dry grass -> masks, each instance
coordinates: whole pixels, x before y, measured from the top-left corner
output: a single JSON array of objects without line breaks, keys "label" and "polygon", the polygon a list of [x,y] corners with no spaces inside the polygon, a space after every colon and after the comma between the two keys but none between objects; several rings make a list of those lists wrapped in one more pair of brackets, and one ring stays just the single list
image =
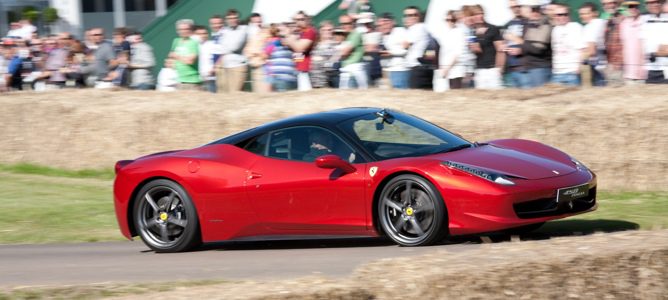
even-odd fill
[{"label": "dry grass", "polygon": [[0,163],[26,162],[73,169],[88,168],[111,168],[116,160],[133,158],[153,152],[194,147],[232,133],[284,117],[350,106],[369,106],[394,108],[422,117],[470,139],[480,141],[498,138],[523,138],[537,140],[561,149],[583,161],[599,174],[601,188],[609,190],[665,190],[668,186],[668,106],[665,86],[639,86],[635,87],[595,89],[573,89],[553,87],[529,91],[516,90],[486,91],[465,90],[439,94],[430,92],[381,90],[355,91],[320,90],[307,93],[260,94],[242,93],[230,95],[191,92],[169,93],[85,90],[73,90],[44,93],[13,93],[0,96],[2,127],[0,131]]}]

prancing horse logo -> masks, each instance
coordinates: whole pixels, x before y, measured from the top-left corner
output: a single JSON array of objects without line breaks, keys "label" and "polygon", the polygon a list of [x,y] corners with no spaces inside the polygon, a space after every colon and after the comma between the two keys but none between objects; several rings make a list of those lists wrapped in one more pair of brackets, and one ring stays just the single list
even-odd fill
[{"label": "prancing horse logo", "polygon": [[372,177],[374,177],[377,172],[378,167],[374,167],[376,166],[372,167],[369,170],[369,175]]}]

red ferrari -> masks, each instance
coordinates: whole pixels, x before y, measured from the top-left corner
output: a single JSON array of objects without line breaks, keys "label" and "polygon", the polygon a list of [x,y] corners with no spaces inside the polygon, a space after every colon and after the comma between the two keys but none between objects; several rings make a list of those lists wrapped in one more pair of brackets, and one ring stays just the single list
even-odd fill
[{"label": "red ferrari", "polygon": [[435,243],[450,235],[460,235],[512,229],[531,230],[550,220],[596,210],[596,176],[581,163],[564,152],[538,142],[516,139],[495,140],[484,143],[472,143],[459,136],[412,115],[386,109],[368,108],[347,108],[290,118],[266,124],[193,149],[158,153],[136,159],[117,162],[114,195],[116,215],[122,234],[128,238],[139,235],[147,246],[158,252],[183,252],[205,242],[228,240],[306,236],[386,236],[402,246],[419,246]]}]

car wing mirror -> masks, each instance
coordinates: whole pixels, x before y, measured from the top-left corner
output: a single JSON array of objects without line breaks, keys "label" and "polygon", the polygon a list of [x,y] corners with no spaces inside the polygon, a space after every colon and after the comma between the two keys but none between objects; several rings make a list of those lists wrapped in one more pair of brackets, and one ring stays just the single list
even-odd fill
[{"label": "car wing mirror", "polygon": [[328,154],[329,155],[324,155],[316,158],[315,163],[317,167],[327,169],[339,169],[346,173],[352,173],[356,171],[356,169],[353,165],[337,156],[338,155]]}]

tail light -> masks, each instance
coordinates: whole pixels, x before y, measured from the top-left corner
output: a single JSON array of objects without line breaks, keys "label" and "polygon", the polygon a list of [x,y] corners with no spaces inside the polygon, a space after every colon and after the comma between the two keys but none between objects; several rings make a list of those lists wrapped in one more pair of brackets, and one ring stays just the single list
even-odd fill
[{"label": "tail light", "polygon": [[119,171],[124,167],[134,161],[132,160],[119,160],[121,161],[117,161],[115,165],[115,172],[117,175]]}]

